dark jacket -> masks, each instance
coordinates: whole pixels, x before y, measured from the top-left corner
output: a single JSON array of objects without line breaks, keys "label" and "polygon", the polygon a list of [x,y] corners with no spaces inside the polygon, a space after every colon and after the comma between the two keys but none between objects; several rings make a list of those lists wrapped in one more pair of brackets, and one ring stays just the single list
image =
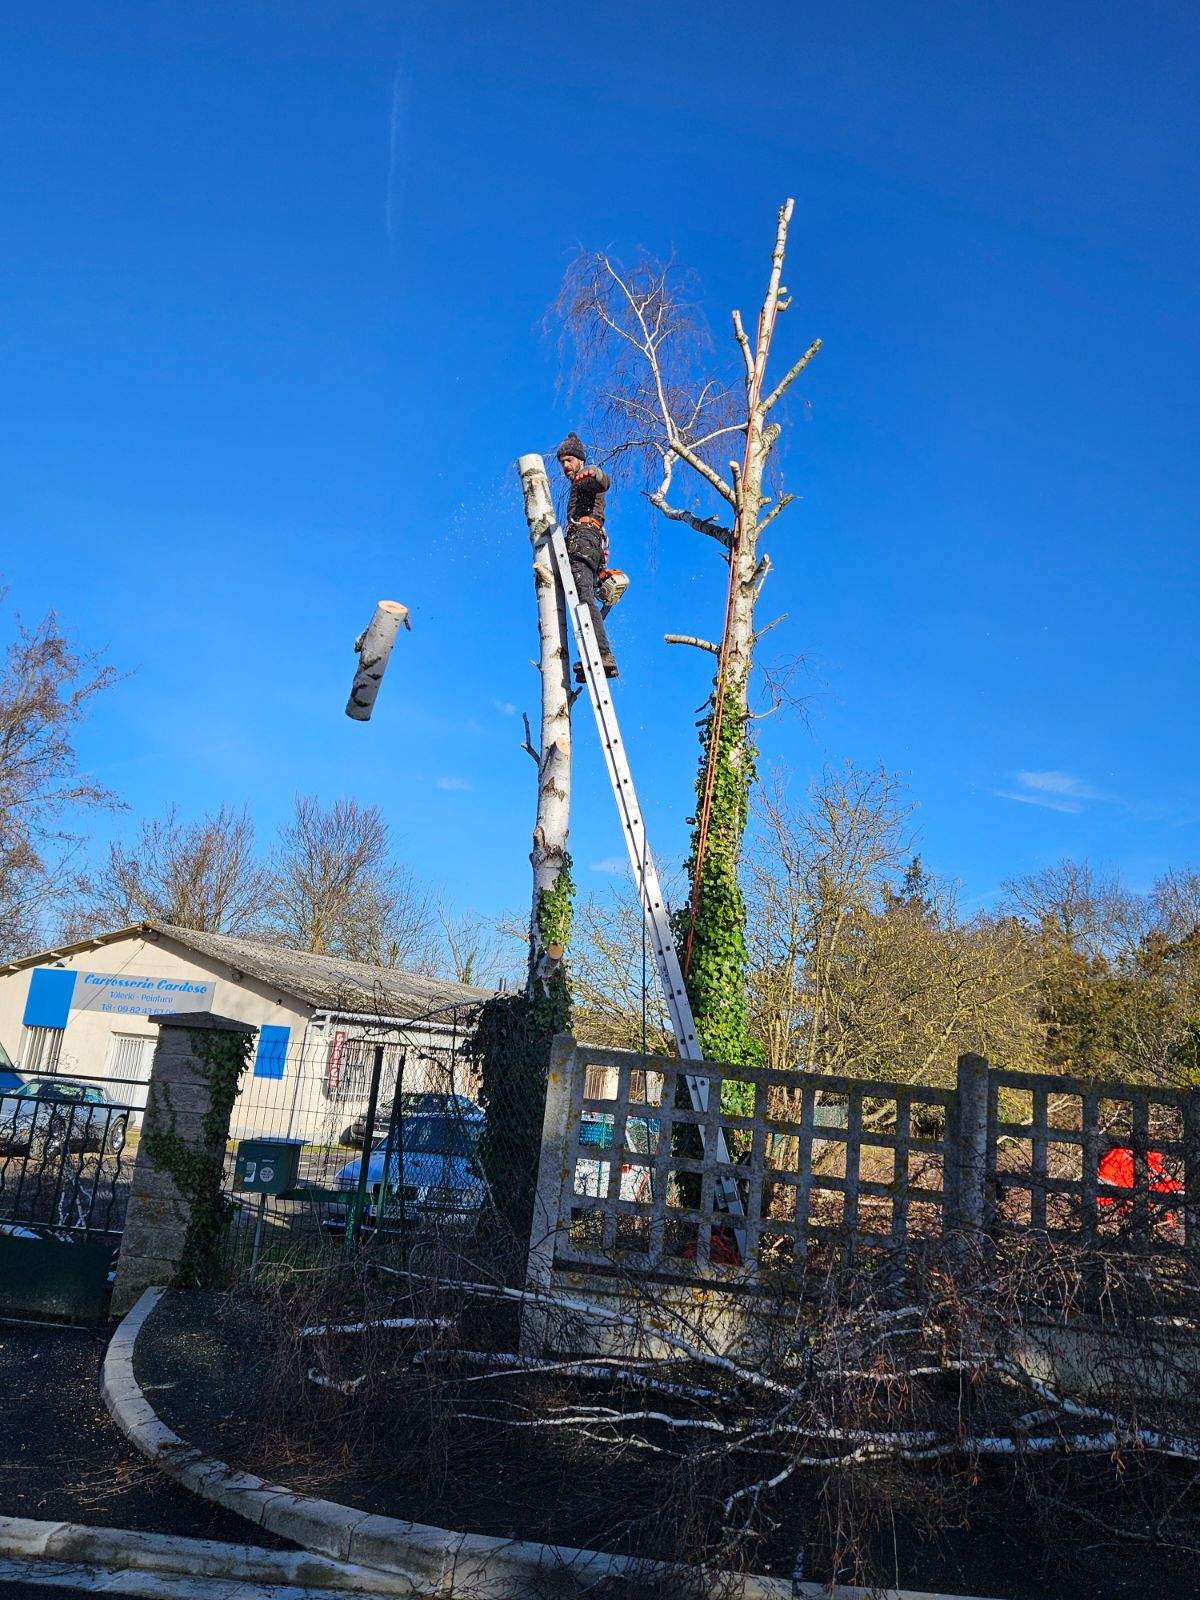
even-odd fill
[{"label": "dark jacket", "polygon": [[568,529],[582,517],[591,517],[603,527],[605,515],[605,498],[610,485],[610,478],[598,467],[583,467],[570,486],[567,511]]}]

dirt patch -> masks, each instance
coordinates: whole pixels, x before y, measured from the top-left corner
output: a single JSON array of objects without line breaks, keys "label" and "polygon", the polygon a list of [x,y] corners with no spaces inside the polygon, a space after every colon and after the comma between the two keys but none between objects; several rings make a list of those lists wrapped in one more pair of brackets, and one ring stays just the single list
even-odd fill
[{"label": "dirt patch", "polygon": [[5,1514],[43,1520],[57,1520],[244,1543],[249,1539],[274,1549],[295,1548],[259,1529],[250,1534],[248,1523],[191,1495],[165,1476],[129,1445],[108,1415],[99,1394],[99,1374],[108,1335],[104,1331],[0,1324],[0,1506]]}]

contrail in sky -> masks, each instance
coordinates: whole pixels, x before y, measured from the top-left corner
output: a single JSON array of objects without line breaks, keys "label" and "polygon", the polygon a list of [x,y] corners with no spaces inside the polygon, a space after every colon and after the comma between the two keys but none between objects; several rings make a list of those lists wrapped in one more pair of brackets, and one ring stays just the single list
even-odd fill
[{"label": "contrail in sky", "polygon": [[405,135],[407,128],[407,87],[403,66],[401,62],[397,67],[392,81],[391,104],[389,123],[389,155],[385,215],[388,240],[393,243],[402,214],[407,184],[407,170],[405,144]]}]

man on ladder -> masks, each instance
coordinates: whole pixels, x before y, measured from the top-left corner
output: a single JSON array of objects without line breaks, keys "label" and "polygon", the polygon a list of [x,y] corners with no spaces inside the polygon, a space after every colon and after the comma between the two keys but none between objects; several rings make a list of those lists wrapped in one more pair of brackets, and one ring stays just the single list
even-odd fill
[{"label": "man on ladder", "polygon": [[[565,537],[573,578],[580,598],[589,608],[605,674],[610,679],[619,675],[604,624],[601,601],[607,611],[619,599],[628,583],[625,574],[608,570],[608,542],[604,527],[606,494],[611,485],[609,477],[598,467],[586,465],[586,447],[573,431],[559,446],[556,455],[570,484]],[[582,684],[585,680],[582,661],[575,665],[575,679]]]},{"label": "man on ladder", "polygon": [[[579,581],[581,563],[552,514],[548,481],[540,455],[525,455],[518,460],[531,535],[548,550],[580,655],[589,665],[577,667],[577,676],[587,685],[604,758],[679,1053],[684,1061],[702,1064],[704,1058],[677,953],[669,913],[650,848],[613,701],[599,674],[617,675],[602,627],[597,627],[597,608],[592,590],[595,574],[590,562],[583,566],[584,582]],[[747,1260],[743,1201],[721,1126],[715,1129],[714,1196],[732,1219],[730,1227],[712,1226],[709,1261]],[[593,471],[584,475],[591,504],[581,506],[575,495],[576,482],[585,467],[584,446],[571,434],[557,452],[572,487],[570,507],[573,522],[581,515],[596,520],[602,533],[603,496],[608,487],[607,475]],[[683,1076],[685,1100],[707,1121],[709,1080],[701,1070]],[[609,605],[619,598],[627,581],[623,573],[605,573],[605,581],[615,579],[619,585],[611,600],[601,587],[600,599]],[[708,1136],[705,1127],[694,1123],[701,1150],[706,1148]],[[597,497],[602,515],[595,518]]]}]

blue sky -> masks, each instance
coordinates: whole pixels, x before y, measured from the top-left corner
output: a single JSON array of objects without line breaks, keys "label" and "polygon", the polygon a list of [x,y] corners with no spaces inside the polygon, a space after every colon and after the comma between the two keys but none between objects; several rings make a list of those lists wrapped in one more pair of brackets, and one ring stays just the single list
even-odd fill
[{"label": "blue sky", "polygon": [[[70,629],[129,674],[97,710],[82,742],[86,762],[142,812],[246,802],[268,831],[300,790],[377,801],[393,821],[402,853],[458,904],[493,913],[525,901],[534,780],[514,711],[536,708],[534,608],[513,458],[554,444],[572,421],[541,319],[578,245],[673,252],[699,271],[715,329],[761,293],[777,203],[797,198],[780,360],[820,335],[825,347],[803,379],[782,460],[800,501],[769,537],[778,652],[807,657],[811,718],[763,725],[763,765],[786,761],[798,786],[827,761],[882,762],[909,778],[926,862],[987,904],[1004,878],[1073,852],[1111,863],[1135,886],[1200,855],[1200,750],[1196,740],[1198,244],[1197,20],[1184,5],[1083,4],[613,4],[591,11],[528,3],[45,3],[0,23],[4,261],[0,572],[27,618],[55,606]],[[709,545],[686,530],[654,530],[629,487],[610,505],[614,554],[634,583],[613,621],[621,712],[659,855],[683,853],[706,657],[665,648],[662,632],[718,630],[723,577]],[[414,613],[369,726],[343,718],[355,636],[382,595],[407,602]],[[579,720],[574,849],[584,888],[603,886],[621,843],[590,726]]]}]

